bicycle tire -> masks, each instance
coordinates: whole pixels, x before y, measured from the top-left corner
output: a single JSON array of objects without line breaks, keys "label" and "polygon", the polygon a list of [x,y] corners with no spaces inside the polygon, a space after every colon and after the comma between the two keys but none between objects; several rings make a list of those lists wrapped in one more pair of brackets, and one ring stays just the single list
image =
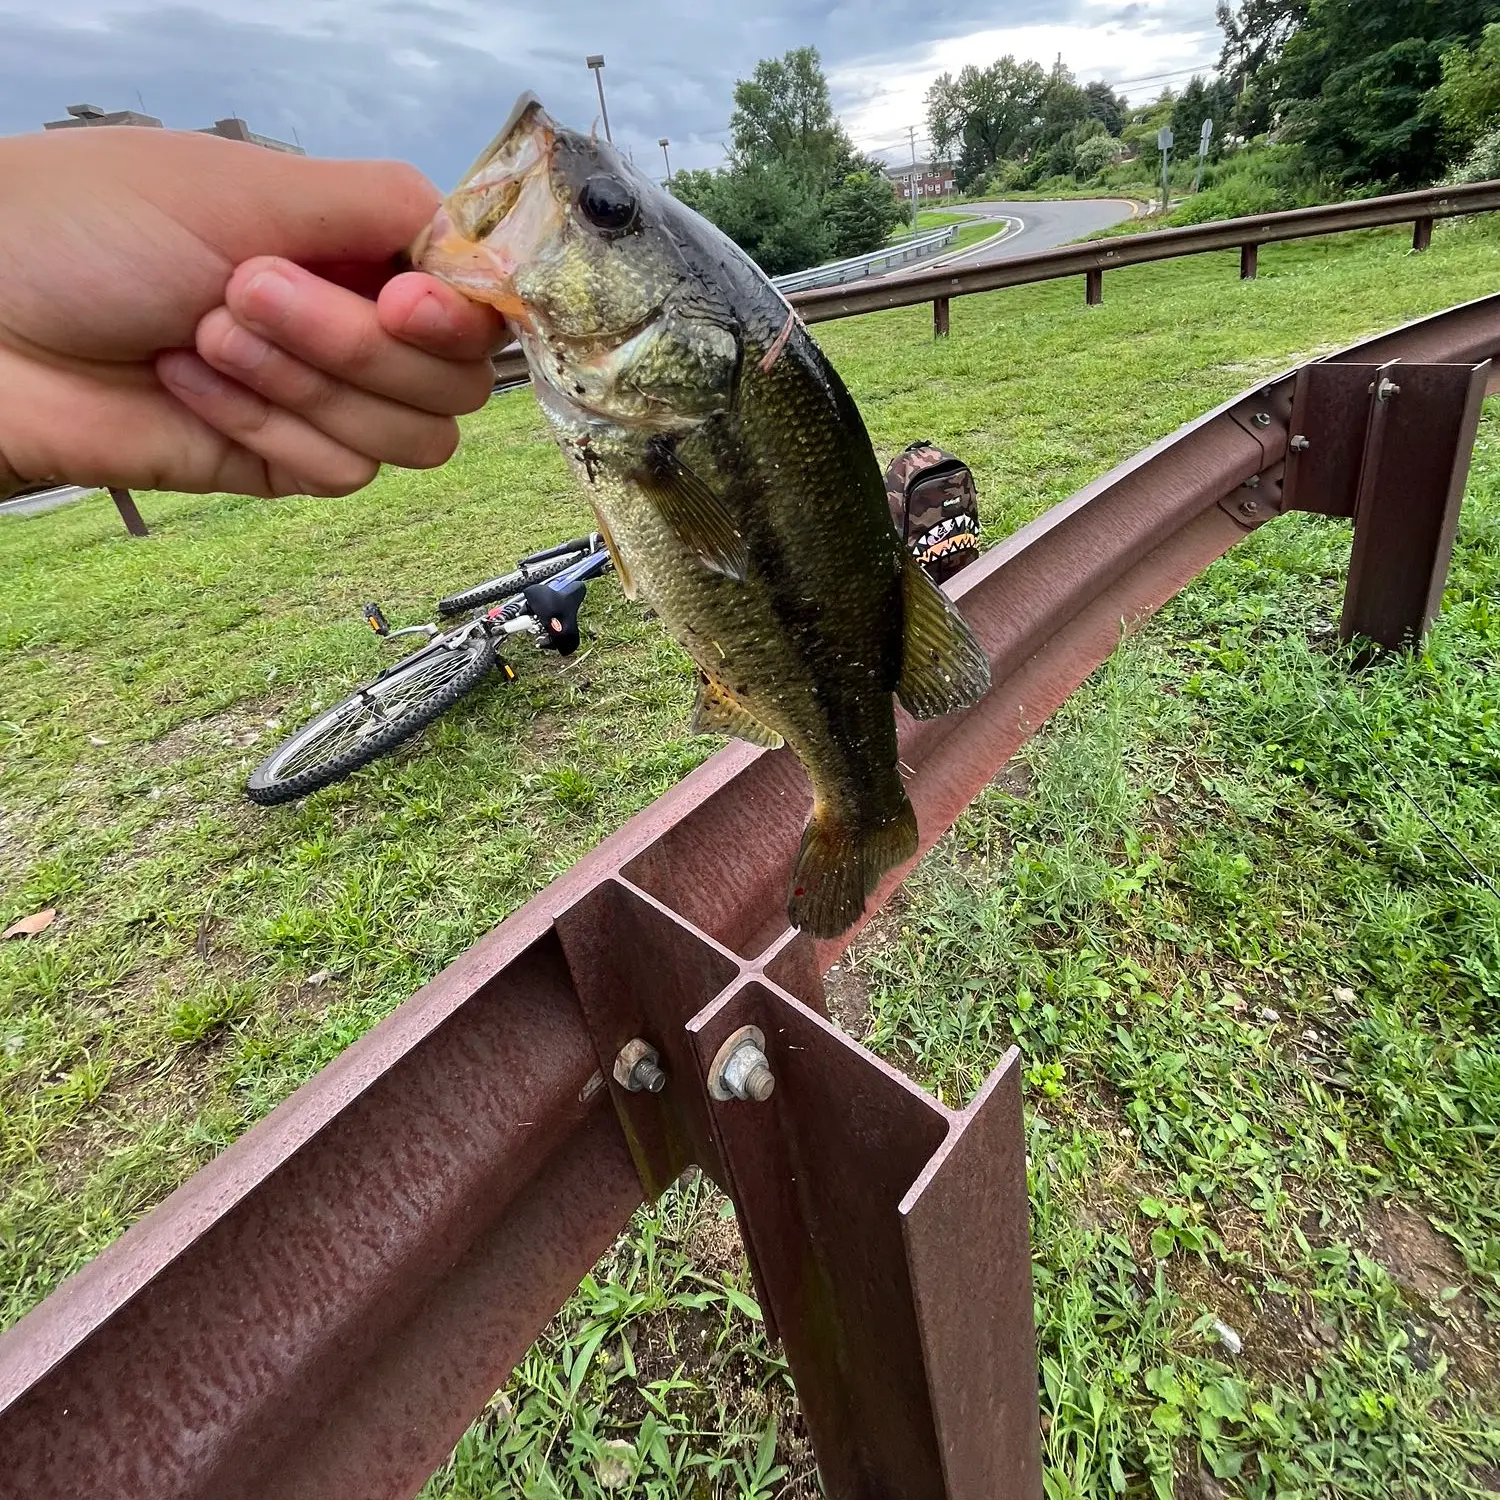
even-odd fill
[{"label": "bicycle tire", "polygon": [[519,571],[489,580],[438,601],[437,608],[439,615],[451,615],[483,605],[502,601],[519,594],[532,584],[548,580],[579,562],[586,554],[582,550],[543,562],[523,571]]},{"label": "bicycle tire", "polygon": [[[473,689],[497,663],[494,647],[486,636],[478,635],[450,651],[421,651],[329,709],[283,743],[256,767],[246,785],[246,795],[259,805],[270,806],[293,801],[344,778],[388,752],[419,732]],[[391,700],[401,705],[403,690],[413,695],[401,710],[376,727],[360,723],[358,718],[373,719],[369,701]],[[331,742],[320,749],[322,738]]]}]

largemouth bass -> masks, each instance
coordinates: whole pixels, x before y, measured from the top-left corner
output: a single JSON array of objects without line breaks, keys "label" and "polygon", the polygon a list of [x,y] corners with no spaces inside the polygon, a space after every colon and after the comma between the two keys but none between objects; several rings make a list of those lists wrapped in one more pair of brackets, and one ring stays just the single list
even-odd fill
[{"label": "largemouth bass", "polygon": [[546,415],[598,518],[626,593],[649,603],[701,672],[693,728],[793,749],[809,775],[815,801],[789,883],[788,918],[815,936],[834,936],[855,922],[882,874],[915,854],[919,831],[898,770],[893,694],[917,717],[931,717],[974,702],[989,688],[988,662],[960,615],[905,550],[890,520],[881,472],[854,400],[783,297],[739,247],[598,139],[557,126],[532,96],[523,96],[502,131],[450,196],[412,252],[413,264],[503,313],[518,335]]}]

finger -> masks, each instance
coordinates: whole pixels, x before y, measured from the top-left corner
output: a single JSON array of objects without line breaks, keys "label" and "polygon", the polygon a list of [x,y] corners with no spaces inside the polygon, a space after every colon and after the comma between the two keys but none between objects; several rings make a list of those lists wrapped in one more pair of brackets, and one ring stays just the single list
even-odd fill
[{"label": "finger", "polygon": [[228,439],[262,458],[274,492],[341,496],[363,487],[378,473],[379,462],[336,441],[301,418],[269,402],[251,390],[221,376],[193,351],[175,350],[162,353],[155,362],[160,379],[184,406]]},{"label": "finger", "polygon": [[488,397],[493,376],[486,358],[458,361],[441,358],[399,340],[381,326],[376,305],[281,258],[260,257],[237,267],[225,292],[225,304],[240,323],[314,367],[338,379],[399,402],[441,415],[454,415],[478,409]]},{"label": "finger", "polygon": [[0,411],[7,425],[0,435],[7,457],[20,475],[55,478],[83,485],[112,485],[132,489],[230,493],[263,496],[304,492],[298,483],[274,485],[263,460],[205,422],[167,391],[151,368],[123,367],[102,379],[97,371],[28,362],[0,348]]},{"label": "finger", "polygon": [[469,299],[436,278],[421,272],[409,272],[394,277],[379,291],[377,311],[381,326],[398,339],[448,360],[481,359],[498,349],[509,337],[502,317],[492,308]]},{"label": "finger", "polygon": [[196,331],[197,352],[209,365],[286,411],[296,414],[342,445],[380,461],[412,468],[430,468],[445,463],[457,446],[458,428],[453,418],[422,412],[340,381],[289,354],[238,323],[228,308],[222,306],[205,316]]}]

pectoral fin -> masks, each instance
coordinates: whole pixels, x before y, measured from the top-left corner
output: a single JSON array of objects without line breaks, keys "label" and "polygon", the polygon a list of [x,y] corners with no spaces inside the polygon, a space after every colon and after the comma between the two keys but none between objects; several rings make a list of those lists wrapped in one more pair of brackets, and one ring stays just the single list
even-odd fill
[{"label": "pectoral fin", "polygon": [[906,558],[902,573],[904,616],[903,660],[896,693],[907,710],[916,718],[933,718],[976,702],[989,690],[990,678],[989,662],[965,620],[914,558]]},{"label": "pectoral fin", "polygon": [[645,464],[632,477],[684,543],[709,568],[743,583],[748,572],[748,551],[745,539],[726,507],[701,478],[681,462],[669,440],[653,439],[647,446]]},{"label": "pectoral fin", "polygon": [[701,680],[691,724],[693,733],[717,733],[735,736],[750,743],[773,749],[780,748],[784,743],[783,737],[757,720],[721,685],[709,677]]},{"label": "pectoral fin", "polygon": [[628,599],[634,600],[637,595],[637,585],[624,561],[618,546],[603,515],[595,504],[594,511],[599,530],[619,578],[623,594]]}]

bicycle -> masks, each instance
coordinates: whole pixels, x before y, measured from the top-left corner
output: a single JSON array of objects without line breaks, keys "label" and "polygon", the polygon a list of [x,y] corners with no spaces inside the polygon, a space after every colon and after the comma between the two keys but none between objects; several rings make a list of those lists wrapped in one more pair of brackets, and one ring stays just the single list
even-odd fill
[{"label": "bicycle", "polygon": [[532,634],[539,648],[570,656],[579,646],[578,614],[588,583],[613,569],[601,536],[597,532],[521,558],[516,570],[439,600],[438,616],[454,616],[489,604],[494,606],[447,630],[430,623],[392,630],[378,603],[363,606],[364,619],[375,634],[388,641],[421,633],[427,643],[324,712],[274,750],[253,770],[244,789],[251,800],[265,807],[290,802],[344,778],[405,742],[475,689],[493,669],[512,682],[518,675],[499,649],[508,637]]}]

